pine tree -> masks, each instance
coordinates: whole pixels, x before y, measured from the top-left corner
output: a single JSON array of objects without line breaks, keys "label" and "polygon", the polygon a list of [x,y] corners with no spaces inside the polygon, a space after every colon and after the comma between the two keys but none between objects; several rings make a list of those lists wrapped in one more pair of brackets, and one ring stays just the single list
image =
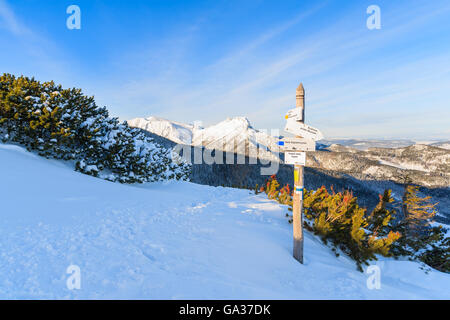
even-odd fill
[{"label": "pine tree", "polygon": [[[366,214],[366,209],[359,207],[357,199],[350,191],[336,192],[332,189],[331,193],[323,186],[316,190],[304,190],[304,227],[320,237],[325,244],[331,244],[333,252],[339,256],[338,249],[356,261],[358,270],[362,271],[362,265],[367,264],[369,260],[377,260],[376,255],[389,256],[407,256],[412,260],[422,261],[432,267],[445,272],[450,272],[450,238],[446,237],[446,230],[440,226],[434,227],[430,226],[431,219],[434,217],[436,204],[432,204],[430,196],[421,198],[417,195],[419,188],[410,186],[406,186],[402,205],[403,211],[397,212],[391,190],[385,190],[384,194],[379,196],[379,202],[370,214]],[[292,211],[292,196],[288,184],[280,189],[276,176],[272,176],[260,190],[279,203],[288,204]]]},{"label": "pine tree", "polygon": [[266,194],[268,195],[269,199],[277,199],[279,191],[278,189],[280,185],[277,180],[275,176],[271,176],[266,186]]},{"label": "pine tree", "polygon": [[429,228],[430,224],[436,213],[435,206],[436,208],[437,203],[431,203],[431,196],[423,197],[418,196],[419,186],[407,185],[403,197],[403,203],[402,208],[403,212],[404,222],[406,225],[406,231],[409,236],[418,236],[424,232]]},{"label": "pine tree", "polygon": [[330,194],[325,187],[322,187],[315,191],[306,192],[304,197],[305,217],[312,222],[306,224],[308,230],[310,230],[321,237],[324,243],[332,243],[335,251],[339,249],[356,261],[358,270],[362,271],[362,265],[367,263],[367,261],[376,259],[376,254],[380,254],[386,256],[390,255],[390,248],[400,237],[399,233],[386,230],[387,226],[386,222],[390,220],[390,212],[385,209],[386,202],[390,202],[390,192],[385,192],[385,196],[380,196],[380,203],[374,211],[366,218],[365,209],[360,207],[357,202],[357,198],[349,191],[339,192],[334,191]]},{"label": "pine tree", "polygon": [[190,166],[182,161],[172,161],[171,151],[161,147],[139,130],[130,128],[126,123],[119,123],[117,118],[110,117],[106,108],[97,106],[93,97],[85,96],[80,89],[65,89],[51,81],[40,83],[33,78],[19,77],[4,73],[0,78],[0,137],[3,142],[13,142],[24,146],[29,150],[49,158],[72,160],[75,164],[75,169],[83,173],[114,181],[125,183],[145,182],[169,179],[188,179]]},{"label": "pine tree", "polygon": [[368,228],[374,233],[381,236],[384,236],[388,234],[390,230],[390,225],[394,219],[395,213],[396,213],[395,209],[388,210],[388,206],[390,206],[394,203],[394,199],[392,198],[392,194],[391,190],[385,190],[383,195],[379,195],[379,202],[368,217]]},{"label": "pine tree", "polygon": [[436,213],[435,208],[437,204],[432,202],[431,197],[421,197],[418,195],[419,191],[419,187],[412,185],[408,182],[405,186],[405,190],[402,199],[402,208],[399,222],[392,228],[403,235],[392,247],[392,251],[395,256],[407,256],[411,260],[416,260],[421,261],[438,270],[445,272],[450,272],[450,265],[449,261],[450,253],[450,238],[446,236],[447,230],[441,226],[432,226],[431,223]]},{"label": "pine tree", "polygon": [[287,184],[282,188],[281,188],[278,194],[278,202],[285,205],[292,205],[292,196],[290,188],[288,184]]}]

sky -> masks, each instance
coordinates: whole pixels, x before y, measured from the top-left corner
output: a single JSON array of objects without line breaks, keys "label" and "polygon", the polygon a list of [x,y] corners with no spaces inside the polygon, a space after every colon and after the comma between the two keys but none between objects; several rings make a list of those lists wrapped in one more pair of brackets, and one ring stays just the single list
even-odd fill
[{"label": "sky", "polygon": [[[140,117],[156,116],[187,123],[202,121],[205,126],[217,123],[229,117],[246,116],[256,129],[283,129],[285,112],[295,106],[295,89],[301,81],[306,90],[306,123],[320,129],[327,138],[428,139],[450,139],[450,4],[448,0],[418,1],[408,0],[308,1],[216,0],[200,1],[178,0],[169,1],[73,0],[0,0],[0,72],[33,77],[41,81],[52,80],[66,87],[79,87],[87,94],[95,96],[97,103],[108,108],[111,115],[124,120]],[[81,29],[68,29],[66,23],[70,15],[66,11],[71,4],[79,6],[81,13]],[[371,4],[380,7],[381,29],[367,28],[367,9]]]}]

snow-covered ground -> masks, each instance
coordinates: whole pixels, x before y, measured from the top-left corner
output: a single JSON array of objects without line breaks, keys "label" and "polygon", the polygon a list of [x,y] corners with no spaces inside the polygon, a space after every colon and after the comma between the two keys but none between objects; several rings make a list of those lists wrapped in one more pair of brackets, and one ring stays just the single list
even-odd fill
[{"label": "snow-covered ground", "polygon": [[[409,170],[407,169],[423,171],[425,170],[420,170],[416,167],[412,168],[406,166],[402,164],[395,163],[388,161],[380,159],[378,160],[380,164],[390,166],[404,170]],[[424,168],[419,168],[422,169]]]},{"label": "snow-covered ground", "polygon": [[[305,264],[301,265],[292,258],[292,226],[286,221],[286,208],[248,191],[204,186],[184,182],[156,183],[137,186],[121,185],[80,174],[61,163],[37,157],[16,146],[0,144],[0,299],[55,299],[242,299],[450,299],[450,275],[434,271],[425,274],[418,263],[385,259],[378,262],[381,272],[381,290],[368,290],[366,282],[369,275],[356,271],[354,262],[343,256],[338,258],[315,237],[306,232],[305,247]],[[81,271],[81,290],[69,290],[65,283],[69,276],[66,272],[69,265],[78,265]]]}]

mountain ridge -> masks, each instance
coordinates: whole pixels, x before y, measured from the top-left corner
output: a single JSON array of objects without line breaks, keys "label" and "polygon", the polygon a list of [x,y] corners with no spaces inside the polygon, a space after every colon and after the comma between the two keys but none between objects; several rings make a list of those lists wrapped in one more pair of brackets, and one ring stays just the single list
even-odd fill
[{"label": "mountain ridge", "polygon": [[247,117],[230,117],[216,124],[206,127],[206,128],[196,124],[184,124],[157,117],[148,117],[146,118],[136,118],[128,121],[129,127],[139,128],[167,139],[179,144],[188,145],[196,147],[204,147],[208,149],[214,149],[221,150],[225,152],[242,153],[248,156],[256,156],[260,159],[275,161],[280,161],[279,157],[275,154],[280,150],[277,144],[279,138],[271,136],[263,131],[254,129]]},{"label": "mountain ridge", "polygon": [[[307,153],[306,167],[333,171],[350,175],[360,180],[390,180],[397,183],[403,183],[405,178],[409,177],[417,184],[427,187],[448,187],[450,183],[450,150],[438,146],[433,144],[429,145],[419,144],[408,145],[408,140],[393,140],[391,144],[404,146],[395,148],[385,148],[379,146],[389,144],[386,140],[374,140],[372,144],[367,144],[368,139],[361,142],[365,146],[364,151],[354,138],[347,145],[335,144],[329,144],[329,140],[322,140],[317,143],[317,151]],[[259,159],[284,162],[284,153],[279,153],[278,138],[271,136],[265,132],[254,129],[247,117],[238,117],[230,118],[206,128],[172,121],[156,117],[138,118],[129,121],[130,126],[137,127],[177,143],[181,143],[193,146],[201,146],[207,149],[217,149],[238,154],[244,154],[249,157],[255,156]],[[258,153],[250,152],[251,147],[259,147]],[[189,137],[184,140],[179,137]]]}]

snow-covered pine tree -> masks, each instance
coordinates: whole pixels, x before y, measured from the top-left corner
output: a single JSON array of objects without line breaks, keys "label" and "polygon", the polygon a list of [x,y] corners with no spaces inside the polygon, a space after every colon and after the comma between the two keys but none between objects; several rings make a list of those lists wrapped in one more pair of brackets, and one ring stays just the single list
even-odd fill
[{"label": "snow-covered pine tree", "polygon": [[51,81],[40,83],[33,78],[19,77],[4,73],[0,78],[0,139],[22,145],[42,156],[73,161],[78,171],[105,179],[125,183],[145,182],[172,179],[188,179],[191,166],[177,158],[172,158],[171,150],[164,149],[139,130],[131,128],[125,123],[119,123],[117,118],[110,117],[106,108],[97,106],[93,97],[84,96],[80,89],[65,89]]}]

